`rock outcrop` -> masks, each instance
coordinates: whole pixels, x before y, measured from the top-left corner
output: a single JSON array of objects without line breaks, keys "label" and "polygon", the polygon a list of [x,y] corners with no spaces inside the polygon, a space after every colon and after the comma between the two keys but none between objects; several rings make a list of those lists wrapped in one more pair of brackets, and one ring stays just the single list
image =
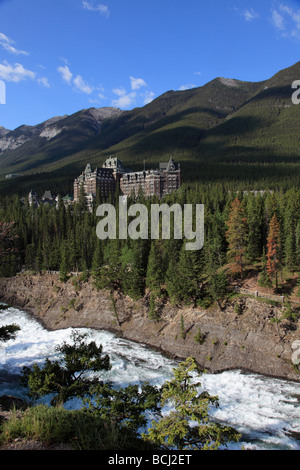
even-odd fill
[{"label": "rock outcrop", "polygon": [[31,275],[23,273],[15,277],[0,280],[0,300],[27,311],[36,317],[49,330],[63,329],[69,327],[86,327],[110,331],[136,342],[142,343],[159,350],[165,354],[182,360],[190,355],[194,357],[202,369],[215,373],[227,370],[237,369],[300,382],[300,374],[292,359],[294,342],[300,339],[300,321],[294,322],[283,318],[283,306],[273,307],[269,304],[250,297],[239,299],[242,303],[240,313],[236,313],[235,301],[228,302],[223,312],[218,307],[207,309],[172,306],[168,301],[161,301],[157,308],[159,315],[159,322],[149,319],[149,301],[148,297],[135,301],[117,292],[98,291],[91,282],[81,284],[78,277],[74,277],[65,283],[60,283],[58,275],[48,274]]}]

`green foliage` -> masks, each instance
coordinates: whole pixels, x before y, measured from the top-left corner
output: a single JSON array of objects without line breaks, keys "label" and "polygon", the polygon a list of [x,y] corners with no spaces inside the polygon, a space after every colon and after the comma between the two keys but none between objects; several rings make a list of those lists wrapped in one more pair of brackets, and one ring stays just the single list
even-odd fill
[{"label": "green foliage", "polygon": [[293,322],[294,322],[298,321],[299,317],[299,311],[296,310],[292,308],[291,301],[290,303],[289,301],[285,303],[285,310],[283,316],[283,318],[285,318]]},{"label": "green foliage", "polygon": [[[117,388],[108,383],[102,382],[99,377],[88,378],[86,373],[110,369],[110,362],[108,356],[102,357],[102,348],[96,346],[94,342],[88,344],[84,342],[85,335],[75,333],[72,346],[64,343],[57,350],[63,354],[63,360],[51,362],[48,358],[44,367],[40,368],[35,364],[32,370],[24,367],[23,376],[23,383],[29,386],[31,396],[36,397],[56,393],[52,401],[57,407],[37,406],[26,410],[19,419],[14,413],[11,420],[0,428],[0,443],[19,437],[37,439],[47,443],[66,442],[74,444],[77,448],[90,450],[103,449],[151,448],[202,449],[217,449],[221,446],[225,446],[231,441],[238,441],[240,435],[232,428],[209,421],[209,409],[211,405],[218,406],[218,398],[209,395],[206,391],[198,392],[201,383],[195,383],[193,377],[197,368],[194,359],[188,358],[174,370],[174,378],[167,382],[161,387],[152,386],[148,383]],[[66,411],[61,405],[70,398],[77,396],[83,399],[82,410]],[[141,428],[146,428],[148,413],[156,418],[149,430],[140,436]],[[166,405],[175,409],[165,416],[161,409]],[[191,421],[195,421],[197,425],[191,425]]]},{"label": "green foliage", "polygon": [[240,302],[236,302],[234,309],[234,311],[237,315],[241,315],[243,312],[243,307],[241,303]]},{"label": "green foliage", "polygon": [[32,439],[37,440],[47,445],[68,445],[70,449],[79,450],[114,450],[145,449],[146,446],[128,430],[125,434],[118,426],[107,420],[103,420],[98,416],[91,413],[84,409],[70,411],[60,407],[48,407],[44,405],[38,405],[28,409],[20,415],[20,412],[12,412],[12,417],[8,420],[4,421],[0,428],[0,443],[4,444],[19,438],[31,440]]},{"label": "green foliage", "polygon": [[265,252],[265,248],[263,248],[263,253],[261,259],[261,266],[262,264],[260,275],[258,280],[258,284],[262,287],[271,287],[272,285],[269,275],[267,271],[267,260]]},{"label": "green foliage", "polygon": [[203,334],[201,330],[199,327],[198,331],[194,337],[194,341],[199,344],[203,344],[205,340],[206,336],[204,333]]},{"label": "green foliage", "polygon": [[137,385],[129,385],[123,388],[114,388],[109,384],[98,384],[92,388],[93,395],[92,400],[85,400],[88,406],[88,410],[92,412],[93,416],[99,416],[103,421],[111,423],[116,427],[123,429],[125,434],[129,430],[133,435],[138,436],[139,428],[146,426],[147,420],[146,412],[150,412],[154,414],[158,415],[160,411],[160,402],[161,392],[159,388],[144,383],[141,388]]},{"label": "green foliage", "polygon": [[11,325],[1,326],[0,329],[0,342],[3,341],[7,341],[11,339],[15,339],[17,331],[21,330],[20,329],[19,325],[15,324],[9,324]]},{"label": "green foliage", "polygon": [[207,290],[210,295],[212,299],[218,303],[220,309],[224,309],[220,301],[225,300],[229,293],[229,283],[226,275],[224,271],[221,271],[212,273],[208,279],[208,285]]},{"label": "green foliage", "polygon": [[163,261],[162,244],[160,244],[156,241],[151,242],[151,247],[148,259],[147,269],[146,276],[146,285],[154,295],[160,295],[161,291],[161,285],[163,281]]},{"label": "green foliage", "polygon": [[152,320],[157,321],[159,320],[159,316],[156,311],[156,301],[155,296],[152,292],[150,295],[149,304],[149,318]]},{"label": "green foliage", "polygon": [[[174,370],[174,378],[167,382],[163,388],[161,404],[163,406],[168,405],[174,409],[157,421],[152,421],[152,427],[148,430],[148,434],[143,434],[144,439],[158,445],[162,448],[184,450],[216,450],[223,446],[227,446],[228,442],[233,441],[238,441],[240,437],[236,430],[228,426],[223,426],[217,423],[211,422],[209,418],[209,406],[218,406],[218,398],[214,396],[210,396],[206,391],[199,393],[198,390],[200,383],[196,383],[192,380],[196,367],[194,359],[189,357]],[[191,425],[192,421],[197,424]]]},{"label": "green foliage", "polygon": [[87,372],[97,372],[110,369],[110,361],[108,356],[102,354],[102,346],[97,346],[95,342],[85,343],[86,334],[82,334],[75,332],[72,334],[73,344],[64,343],[56,349],[62,355],[61,359],[52,361],[47,358],[43,367],[35,363],[32,368],[24,367],[22,377],[22,383],[29,387],[31,396],[35,398],[51,394],[55,394],[50,403],[56,405],[63,405],[67,400],[76,396],[83,398],[84,395],[90,393],[91,386],[97,382],[96,378],[90,378]]},{"label": "green foliage", "polygon": [[[184,186],[179,191],[168,196],[162,201],[170,204],[205,203],[204,247],[200,251],[189,251],[185,249],[186,240],[174,240],[172,229],[170,240],[98,240],[96,233],[97,219],[94,212],[83,210],[78,203],[66,208],[60,204],[59,208],[48,206],[33,208],[23,205],[17,197],[0,198],[0,220],[9,224],[13,223],[14,230],[9,253],[1,253],[0,276],[11,276],[21,269],[59,271],[61,282],[67,282],[71,272],[81,271],[79,279],[86,283],[89,275],[95,287],[121,291],[135,299],[141,298],[149,291],[151,295],[151,315],[155,312],[154,299],[168,298],[172,304],[202,306],[206,307],[216,301],[221,309],[228,295],[226,276],[230,273],[225,261],[235,245],[234,253],[239,258],[233,261],[241,268],[246,263],[262,263],[259,284],[264,287],[272,287],[266,263],[267,238],[271,220],[275,210],[278,217],[281,243],[279,254],[280,267],[300,273],[300,189],[266,192],[262,194],[238,192],[240,204],[236,208],[240,230],[230,218],[235,195],[230,184],[198,184]],[[148,207],[157,200],[149,198],[143,201]],[[250,230],[243,230],[245,223],[247,219]],[[231,226],[231,237],[227,237]]]},{"label": "green foliage", "polygon": [[180,335],[182,339],[185,339],[186,337],[185,327],[184,322],[184,318],[182,314],[181,313],[180,322]]}]

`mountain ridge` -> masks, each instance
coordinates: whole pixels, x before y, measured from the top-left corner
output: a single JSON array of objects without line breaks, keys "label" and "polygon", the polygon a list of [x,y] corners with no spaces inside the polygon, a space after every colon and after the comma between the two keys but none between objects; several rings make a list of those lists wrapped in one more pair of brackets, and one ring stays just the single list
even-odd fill
[{"label": "mountain ridge", "polygon": [[[295,164],[299,161],[299,149],[297,135],[297,124],[299,117],[299,107],[292,104],[292,82],[300,77],[300,61],[293,65],[278,72],[269,79],[258,82],[249,82],[230,78],[218,77],[200,87],[182,91],[167,91],[143,107],[125,111],[115,108],[88,108],[68,116],[54,117],[36,126],[21,126],[0,136],[0,177],[8,173],[22,173],[26,180],[36,181],[43,173],[50,183],[60,174],[70,187],[71,181],[87,162],[99,167],[108,155],[118,156],[126,166],[135,169],[140,168],[144,160],[149,168],[171,155],[182,163],[182,171],[186,180],[201,179],[205,167],[205,178],[221,177],[222,168],[226,165],[226,171],[230,171],[233,178],[237,177],[237,168],[242,165],[249,165],[250,173],[257,172],[260,165],[284,162]],[[5,145],[12,137],[16,138],[14,148]]]}]

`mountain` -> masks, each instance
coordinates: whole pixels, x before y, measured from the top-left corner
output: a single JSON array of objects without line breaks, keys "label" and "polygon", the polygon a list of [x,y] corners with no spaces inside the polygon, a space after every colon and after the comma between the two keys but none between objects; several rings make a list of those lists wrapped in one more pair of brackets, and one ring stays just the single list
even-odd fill
[{"label": "mountain", "polygon": [[0,126],[0,138],[2,137],[9,132],[10,132],[10,131],[2,126]]},{"label": "mountain", "polygon": [[120,115],[122,111],[116,108],[106,108],[98,109],[93,108],[80,111],[70,116],[60,116],[54,117],[36,126],[29,126],[23,125],[14,130],[4,133],[0,139],[0,171],[7,168],[14,171],[27,171],[47,164],[48,165],[77,151],[85,146],[100,130],[103,122],[107,119]]},{"label": "mountain", "polygon": [[[36,188],[47,183],[50,189],[68,192],[72,189],[72,181],[88,161],[94,166],[102,164],[108,154],[118,156],[126,167],[141,168],[145,159],[147,168],[154,167],[162,160],[166,160],[171,154],[181,165],[184,179],[206,181],[227,178],[237,180],[243,177],[258,184],[270,180],[270,173],[280,178],[290,176],[299,183],[299,143],[297,127],[300,115],[300,107],[292,103],[292,83],[300,78],[300,61],[294,65],[279,72],[269,79],[259,82],[249,82],[219,77],[201,87],[183,91],[168,91],[144,107],[125,112],[115,108],[86,109],[69,116],[56,117],[36,126],[22,126],[12,131],[0,128],[0,177],[10,173],[23,175],[18,184],[27,190],[32,184]],[[0,185],[0,189],[11,190],[6,182]]]}]

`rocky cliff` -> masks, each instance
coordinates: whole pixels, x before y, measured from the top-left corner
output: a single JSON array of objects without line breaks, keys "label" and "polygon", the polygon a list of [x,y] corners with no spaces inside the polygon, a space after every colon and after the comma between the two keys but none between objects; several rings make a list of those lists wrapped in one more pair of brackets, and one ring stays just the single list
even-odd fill
[{"label": "rocky cliff", "polygon": [[12,278],[0,279],[0,300],[27,311],[41,321],[47,329],[53,330],[71,327],[87,327],[111,331],[127,339],[142,343],[159,350],[163,353],[182,360],[191,354],[201,367],[213,373],[231,369],[239,369],[290,380],[300,381],[300,375],[292,360],[293,351],[292,346],[293,342],[300,339],[300,321],[295,322],[282,318],[283,310],[281,306],[274,307],[262,301],[249,297],[239,298],[240,306],[239,314],[235,308],[236,300],[227,303],[226,308],[222,311],[216,307],[206,310],[195,308],[173,306],[163,300],[157,307],[160,320],[156,321],[149,319],[149,301],[147,296],[139,301],[135,301],[117,292],[99,291],[90,282],[82,284],[77,276],[64,283],[60,282],[58,276],[51,274],[30,275],[25,273]]}]

